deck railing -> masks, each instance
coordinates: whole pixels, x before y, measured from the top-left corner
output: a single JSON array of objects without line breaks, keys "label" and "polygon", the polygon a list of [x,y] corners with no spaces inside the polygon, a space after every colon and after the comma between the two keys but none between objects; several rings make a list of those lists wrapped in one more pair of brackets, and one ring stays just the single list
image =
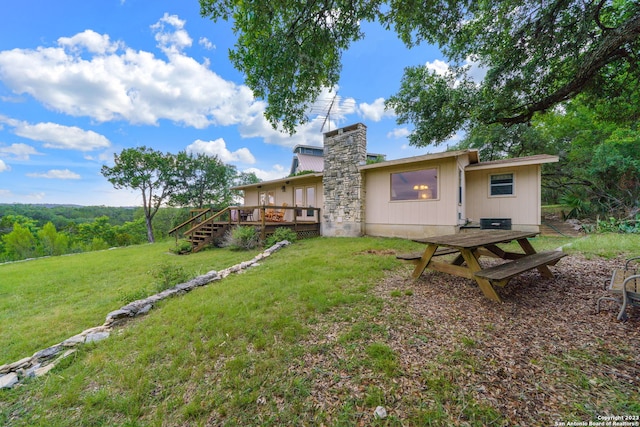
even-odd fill
[{"label": "deck railing", "polygon": [[[212,223],[222,224],[221,223],[241,225],[260,225],[262,238],[266,238],[267,228],[277,227],[279,224],[292,226],[297,231],[298,225],[320,224],[320,208],[291,206],[262,205],[248,206],[230,206],[220,211],[215,211],[211,209],[205,209],[199,212],[194,211],[191,218],[170,230],[168,234],[175,234],[177,242],[180,233],[184,236],[190,235]],[[187,231],[178,232],[188,227]]]}]

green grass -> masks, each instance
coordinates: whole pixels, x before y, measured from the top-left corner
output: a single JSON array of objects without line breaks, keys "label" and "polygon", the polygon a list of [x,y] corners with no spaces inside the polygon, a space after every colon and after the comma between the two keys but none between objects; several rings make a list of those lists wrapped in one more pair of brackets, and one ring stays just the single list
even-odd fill
[{"label": "green grass", "polygon": [[[451,378],[479,368],[472,351],[477,337],[459,333],[460,349],[425,362],[422,369],[425,387],[420,395],[403,396],[401,387],[403,372],[396,351],[387,345],[389,319],[384,318],[384,303],[370,291],[390,271],[410,268],[385,251],[411,252],[425,246],[397,239],[356,238],[302,240],[265,260],[258,266],[177,298],[165,300],[155,309],[114,332],[108,340],[79,347],[79,351],[43,378],[28,380],[24,386],[0,392],[0,425],[32,426],[111,425],[147,426],[174,425],[420,425],[454,425],[465,419],[465,425],[503,425],[505,421],[500,412],[454,385]],[[3,363],[12,362],[104,321],[106,313],[121,306],[121,295],[155,287],[152,273],[169,262],[196,275],[223,268],[253,257],[255,253],[217,249],[182,257],[167,254],[168,242],[158,244],[26,262],[0,266],[0,345]],[[378,405],[390,405],[402,401],[411,409],[400,418],[392,413],[386,420],[372,420],[371,411]],[[553,248],[569,242],[539,238],[533,242],[536,249]],[[413,319],[407,314],[395,320],[406,325],[429,325],[429,319]],[[586,253],[600,251],[603,245],[592,239]],[[306,342],[311,336],[333,336],[333,341]],[[409,291],[394,296],[394,302],[413,297]],[[636,241],[617,250],[636,250]],[[575,375],[576,387],[584,387],[583,379]],[[620,409],[635,410],[629,403],[621,403]],[[330,384],[318,391],[313,382]],[[326,365],[308,363],[316,359],[326,360]],[[316,367],[331,366],[331,371]],[[323,393],[320,400],[314,393]]]},{"label": "green grass", "polygon": [[0,265],[0,346],[0,364],[8,363],[31,355],[36,351],[57,343],[88,328],[101,325],[105,320],[106,314],[134,300],[156,293],[162,278],[157,277],[158,273],[170,268],[183,269],[187,276],[194,277],[212,270],[219,270],[252,257],[258,252],[204,251],[188,256],[173,255],[168,250],[174,242],[166,241],[151,245],[143,245],[104,251],[83,253],[68,256],[43,258],[30,261]]}]

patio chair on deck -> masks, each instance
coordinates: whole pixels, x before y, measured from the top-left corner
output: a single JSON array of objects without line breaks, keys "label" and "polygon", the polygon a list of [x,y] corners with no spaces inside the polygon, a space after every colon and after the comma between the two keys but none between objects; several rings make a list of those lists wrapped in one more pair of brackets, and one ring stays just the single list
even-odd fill
[{"label": "patio chair on deck", "polygon": [[603,300],[614,301],[621,307],[617,319],[622,321],[627,320],[626,308],[629,306],[634,307],[640,307],[640,269],[631,267],[633,262],[638,263],[639,257],[633,257],[626,261],[624,269],[617,269],[613,271],[611,279],[607,281],[609,285],[607,289],[612,296],[605,296],[598,299],[597,304],[597,312],[600,312],[600,305]]},{"label": "patio chair on deck", "polygon": [[283,221],[284,219],[285,212],[287,205],[287,203],[282,203],[282,208],[277,211],[274,211],[272,215],[272,220],[278,222]]},{"label": "patio chair on deck", "polygon": [[239,210],[240,220],[243,221],[253,221],[253,209],[241,209]]}]

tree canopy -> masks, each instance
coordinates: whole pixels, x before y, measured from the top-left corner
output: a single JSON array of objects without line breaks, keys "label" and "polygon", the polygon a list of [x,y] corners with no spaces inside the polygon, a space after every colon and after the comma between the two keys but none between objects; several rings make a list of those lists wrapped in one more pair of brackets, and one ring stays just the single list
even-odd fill
[{"label": "tree canopy", "polygon": [[115,189],[128,188],[139,190],[142,197],[149,242],[155,242],[152,224],[152,219],[159,209],[177,189],[177,177],[176,160],[174,155],[157,151],[144,146],[134,148],[125,149],[119,154],[115,154],[113,167],[103,166],[101,172],[113,185]]},{"label": "tree canopy", "polygon": [[[427,69],[421,64],[406,68],[399,93],[389,98],[386,104],[397,112],[399,123],[412,123],[416,129],[409,142],[420,147],[444,141],[459,129],[472,129],[475,125],[498,123],[510,125],[527,122],[538,112],[543,112],[582,93],[594,100],[610,97],[625,97],[630,88],[638,87],[640,79],[638,56],[640,49],[640,3],[627,0],[552,0],[545,2],[533,0],[482,1],[466,0],[439,0],[427,2],[411,0],[325,0],[310,2],[275,0],[267,2],[216,0],[200,0],[201,14],[215,20],[230,20],[239,39],[229,55],[236,68],[245,74],[247,83],[256,96],[267,101],[266,116],[275,127],[280,126],[292,133],[298,124],[306,121],[308,108],[323,88],[332,88],[338,83],[341,69],[341,54],[354,42],[365,36],[360,27],[360,21],[378,21],[389,30],[395,31],[407,46],[429,43],[438,45],[452,66],[448,74],[440,75]],[[483,82],[474,82],[465,66],[470,60],[487,70]],[[622,113],[637,118],[637,108]]]}]

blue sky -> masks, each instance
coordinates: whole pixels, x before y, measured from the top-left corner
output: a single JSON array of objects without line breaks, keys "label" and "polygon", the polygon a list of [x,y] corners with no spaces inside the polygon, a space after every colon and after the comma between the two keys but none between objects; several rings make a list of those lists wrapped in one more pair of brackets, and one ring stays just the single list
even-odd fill
[{"label": "blue sky", "polygon": [[288,175],[293,147],[298,144],[321,145],[324,112],[337,91],[337,102],[324,131],[360,122],[368,127],[368,151],[387,155],[388,160],[439,151],[446,147],[413,148],[408,145],[409,128],[397,125],[393,112],[383,110],[383,100],[397,92],[404,66],[424,64],[435,69],[445,67],[441,53],[429,45],[407,50],[393,32],[387,32],[375,24],[364,23],[365,39],[353,45],[343,56],[343,70],[339,86],[323,95],[311,110],[313,120],[291,136],[274,131],[263,116],[264,102],[256,99],[244,84],[244,77],[229,64],[228,51],[236,42],[228,22],[214,22],[200,16],[198,0],[115,0],[3,1],[0,19],[0,203],[51,203],[89,205],[140,206],[141,198],[135,191],[117,190],[99,173],[102,165],[113,165],[113,155],[128,147],[147,146],[165,152],[191,151],[213,154],[242,171],[254,171],[263,181]]}]

